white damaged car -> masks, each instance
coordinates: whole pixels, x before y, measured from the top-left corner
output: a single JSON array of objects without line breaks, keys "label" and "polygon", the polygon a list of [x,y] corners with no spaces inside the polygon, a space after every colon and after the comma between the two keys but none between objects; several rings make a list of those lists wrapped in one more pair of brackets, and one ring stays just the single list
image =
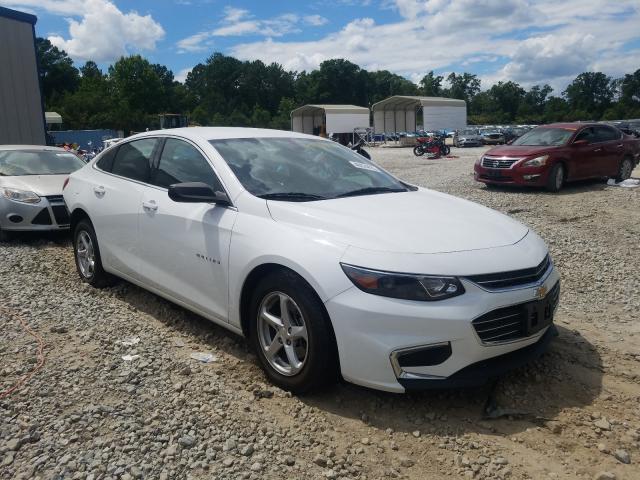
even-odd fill
[{"label": "white damaged car", "polygon": [[394,392],[418,389],[476,385],[533,359],[545,350],[554,332],[553,315],[559,299],[559,277],[543,241],[525,226],[504,215],[474,203],[403,182],[351,150],[325,139],[283,131],[233,128],[187,128],[144,133],[125,139],[70,176],[63,195],[70,213],[76,262],[80,278],[98,288],[107,285],[116,277],[123,278],[249,338],[268,377],[279,387],[299,393],[319,388],[340,378],[369,387]]}]

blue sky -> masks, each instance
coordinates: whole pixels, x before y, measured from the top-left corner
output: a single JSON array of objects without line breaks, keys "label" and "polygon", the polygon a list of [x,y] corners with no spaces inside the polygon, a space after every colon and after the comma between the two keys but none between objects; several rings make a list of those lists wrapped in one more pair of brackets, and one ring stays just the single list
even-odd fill
[{"label": "blue sky", "polygon": [[0,5],[31,12],[38,16],[37,33],[67,51],[79,65],[90,58],[105,66],[123,55],[139,52],[154,62],[165,64],[181,79],[196,64],[218,51],[244,59],[260,59],[266,62],[275,61],[294,71],[311,70],[328,58],[346,58],[368,69],[387,69],[417,82],[429,69],[446,76],[451,71],[467,71],[479,75],[485,88],[500,80],[514,80],[525,86],[549,82],[559,93],[573,77],[584,71],[599,70],[615,77],[640,68],[640,0],[437,0],[347,0],[277,1],[170,0],[0,0]]}]

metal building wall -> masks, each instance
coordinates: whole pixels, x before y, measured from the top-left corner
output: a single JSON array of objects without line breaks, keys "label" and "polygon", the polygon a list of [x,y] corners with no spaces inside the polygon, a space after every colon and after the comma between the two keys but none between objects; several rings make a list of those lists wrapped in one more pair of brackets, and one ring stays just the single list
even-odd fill
[{"label": "metal building wall", "polygon": [[[29,16],[3,8],[0,12],[0,144],[25,144],[44,145],[46,141],[45,136],[44,115],[36,60],[34,30],[33,24],[28,21],[19,20],[20,16],[32,17],[35,23],[35,17]],[[16,18],[10,18],[14,13]]]}]

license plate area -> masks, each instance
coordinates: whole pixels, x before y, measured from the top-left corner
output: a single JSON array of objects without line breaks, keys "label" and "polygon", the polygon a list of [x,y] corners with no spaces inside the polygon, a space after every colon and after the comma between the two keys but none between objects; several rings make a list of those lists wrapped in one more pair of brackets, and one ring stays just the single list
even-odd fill
[{"label": "license plate area", "polygon": [[525,306],[525,310],[527,318],[525,328],[526,332],[526,336],[531,336],[548,326],[553,322],[553,317],[556,305],[557,305],[557,293],[552,291],[543,299],[539,301],[529,303]]}]

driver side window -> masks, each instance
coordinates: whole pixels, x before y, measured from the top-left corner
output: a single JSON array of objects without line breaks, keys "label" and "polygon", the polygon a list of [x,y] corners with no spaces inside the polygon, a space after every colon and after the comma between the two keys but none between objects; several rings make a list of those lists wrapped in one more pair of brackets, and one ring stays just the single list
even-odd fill
[{"label": "driver side window", "polygon": [[595,138],[595,134],[592,127],[588,127],[588,128],[583,129],[576,137],[574,141],[585,140],[590,144],[595,142],[596,140]]},{"label": "driver side window", "polygon": [[172,138],[168,138],[165,143],[160,158],[158,167],[153,176],[152,184],[160,187],[167,188],[173,184],[188,182],[202,182],[212,187],[214,191],[224,191],[223,187],[208,162],[200,152],[192,145],[184,141]]}]

